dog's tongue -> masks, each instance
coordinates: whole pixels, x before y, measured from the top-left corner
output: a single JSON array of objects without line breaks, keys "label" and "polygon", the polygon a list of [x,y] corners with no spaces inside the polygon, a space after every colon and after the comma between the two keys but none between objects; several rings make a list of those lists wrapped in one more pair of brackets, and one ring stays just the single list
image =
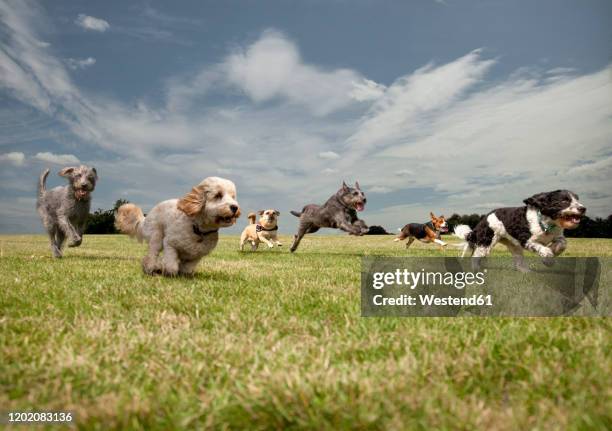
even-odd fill
[{"label": "dog's tongue", "polygon": [[356,210],[361,212],[362,211],[364,210],[364,204],[362,203],[357,203],[355,206]]},{"label": "dog's tongue", "polygon": [[86,190],[80,189],[75,191],[75,195],[77,199],[81,199],[85,198],[88,194],[88,191]]}]

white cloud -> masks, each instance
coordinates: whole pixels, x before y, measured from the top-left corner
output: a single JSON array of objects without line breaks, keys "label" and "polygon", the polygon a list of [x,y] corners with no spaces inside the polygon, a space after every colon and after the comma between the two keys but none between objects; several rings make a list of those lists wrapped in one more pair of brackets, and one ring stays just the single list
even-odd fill
[{"label": "white cloud", "polygon": [[383,194],[388,193],[389,193],[394,190],[390,188],[385,186],[375,185],[373,186],[368,187],[368,192],[375,193],[381,193]]},{"label": "white cloud", "polygon": [[25,161],[25,157],[24,153],[20,152],[10,152],[8,153],[0,154],[0,161],[5,161],[10,163],[18,167],[23,165]]},{"label": "white cloud", "polygon": [[110,25],[107,21],[103,19],[90,16],[83,14],[79,14],[75,20],[75,24],[87,30],[95,31],[100,32],[104,32],[109,29]]},{"label": "white cloud", "polygon": [[79,59],[69,58],[65,61],[69,67],[74,70],[79,69],[84,69],[88,67],[92,66],[96,63],[96,59],[92,57],[87,57],[89,58]]},{"label": "white cloud", "polygon": [[79,159],[75,156],[71,154],[54,154],[50,152],[38,152],[34,157],[38,160],[49,163],[61,165],[71,165],[80,164]]},{"label": "white cloud", "polygon": [[340,155],[332,151],[327,151],[323,152],[321,152],[317,155],[320,159],[329,160],[339,159]]},{"label": "white cloud", "polygon": [[181,99],[187,99],[208,92],[215,83],[236,88],[256,103],[278,100],[307,108],[314,115],[321,116],[359,103],[373,100],[381,96],[386,87],[367,79],[352,69],[339,69],[327,70],[304,62],[296,45],[282,33],[274,30],[267,30],[256,41],[244,48],[237,48],[220,63],[213,67],[206,67],[187,84],[182,78],[179,83],[173,82],[169,89],[170,106],[179,107]]}]

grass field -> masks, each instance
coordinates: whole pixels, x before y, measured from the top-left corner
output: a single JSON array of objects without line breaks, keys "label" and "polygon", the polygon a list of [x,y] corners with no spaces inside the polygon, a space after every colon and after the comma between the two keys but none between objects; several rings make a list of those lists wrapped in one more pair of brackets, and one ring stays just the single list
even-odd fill
[{"label": "grass field", "polygon": [[[0,410],[72,410],[80,429],[145,429],[212,428],[245,429],[540,429],[612,429],[612,319],[600,318],[360,318],[360,255],[407,255],[402,246],[390,241],[392,237],[362,237],[307,235],[296,254],[288,254],[289,237],[283,237],[284,249],[239,254],[237,236],[223,236],[217,249],[200,264],[195,279],[146,277],[139,268],[144,246],[121,236],[86,236],[80,248],[67,250],[64,260],[52,261],[44,236],[0,236]],[[612,256],[612,240],[571,239],[567,256]],[[434,246],[415,244],[409,254],[423,256],[440,254]]]}]

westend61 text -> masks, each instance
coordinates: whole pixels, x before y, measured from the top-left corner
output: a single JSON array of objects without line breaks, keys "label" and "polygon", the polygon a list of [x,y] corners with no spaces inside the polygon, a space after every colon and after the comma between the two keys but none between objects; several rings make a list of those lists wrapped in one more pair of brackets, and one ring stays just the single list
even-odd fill
[{"label": "westend61 text", "polygon": [[466,297],[440,296],[428,294],[424,294],[416,296],[408,295],[404,294],[397,297],[385,297],[382,295],[374,295],[372,299],[374,305],[379,306],[414,306],[418,304],[425,306],[492,306],[492,295],[474,295]]}]

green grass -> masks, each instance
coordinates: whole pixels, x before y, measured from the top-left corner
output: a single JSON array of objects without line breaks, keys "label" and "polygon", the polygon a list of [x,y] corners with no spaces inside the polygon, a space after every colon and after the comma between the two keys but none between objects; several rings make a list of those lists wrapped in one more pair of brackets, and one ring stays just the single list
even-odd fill
[{"label": "green grass", "polygon": [[[295,255],[288,253],[289,238],[284,236],[285,249],[252,253],[238,253],[236,236],[223,236],[217,249],[200,264],[195,279],[144,277],[139,266],[145,247],[122,236],[86,236],[81,248],[67,250],[64,260],[52,261],[44,236],[0,236],[0,410],[73,410],[80,429],[167,429],[190,428],[267,429],[542,429],[611,429],[612,393],[611,319],[599,318],[360,318],[360,258],[363,254],[406,256],[406,251],[389,237],[307,236]],[[567,256],[612,256],[612,240],[570,240]],[[414,243],[409,255],[440,255],[436,247]]]}]

